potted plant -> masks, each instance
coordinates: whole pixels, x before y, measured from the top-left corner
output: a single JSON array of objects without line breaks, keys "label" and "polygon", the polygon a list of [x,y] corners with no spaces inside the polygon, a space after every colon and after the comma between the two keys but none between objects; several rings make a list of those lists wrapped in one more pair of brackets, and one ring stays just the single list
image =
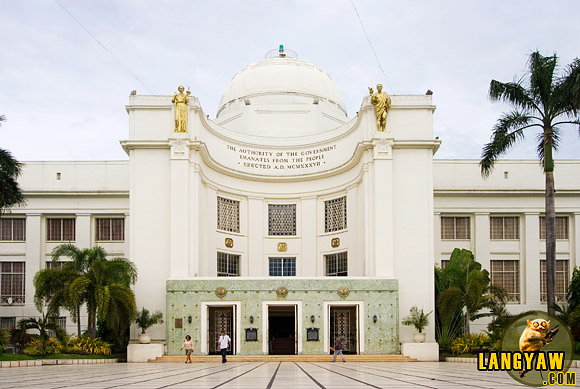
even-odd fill
[{"label": "potted plant", "polygon": [[163,324],[163,315],[159,310],[152,314],[148,310],[143,307],[142,310],[137,313],[135,321],[137,325],[142,331],[139,335],[139,343],[144,344],[149,344],[151,341],[151,336],[145,332],[148,328],[156,324]]},{"label": "potted plant", "polygon": [[414,339],[415,343],[421,343],[425,342],[426,334],[422,332],[425,327],[430,323],[428,317],[432,312],[432,311],[426,314],[424,313],[423,309],[419,309],[417,306],[413,306],[410,310],[410,315],[404,318],[403,319],[402,324],[407,326],[413,325],[418,331],[418,333],[414,334]]}]

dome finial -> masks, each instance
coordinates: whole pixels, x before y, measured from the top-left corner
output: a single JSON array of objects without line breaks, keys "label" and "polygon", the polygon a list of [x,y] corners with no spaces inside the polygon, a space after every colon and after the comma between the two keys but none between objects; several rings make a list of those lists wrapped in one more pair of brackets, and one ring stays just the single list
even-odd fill
[{"label": "dome finial", "polygon": [[266,59],[275,58],[289,58],[298,59],[298,55],[295,51],[286,49],[283,44],[280,44],[278,49],[273,49],[267,52],[265,56]]},{"label": "dome finial", "polygon": [[279,55],[280,57],[284,57],[287,55],[284,52],[284,45],[282,44],[280,44],[279,49]]}]

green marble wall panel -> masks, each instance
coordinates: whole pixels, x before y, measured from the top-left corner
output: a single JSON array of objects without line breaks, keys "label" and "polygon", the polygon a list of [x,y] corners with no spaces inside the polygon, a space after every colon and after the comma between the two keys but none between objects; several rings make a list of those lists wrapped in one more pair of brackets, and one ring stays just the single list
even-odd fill
[{"label": "green marble wall panel", "polygon": [[[196,354],[201,354],[201,316],[202,303],[210,304],[218,302],[240,302],[240,310],[241,342],[237,353],[251,355],[263,354],[263,325],[262,310],[264,301],[302,301],[302,354],[322,354],[328,352],[324,345],[324,337],[328,335],[328,328],[324,328],[324,303],[359,301],[364,305],[364,314],[359,321],[359,325],[364,327],[364,349],[364,354],[391,354],[399,352],[398,281],[391,279],[370,278],[350,279],[335,278],[321,279],[275,278],[262,279],[218,278],[212,279],[167,280],[167,345],[169,355],[179,354],[185,335],[189,334],[194,342]],[[258,328],[258,342],[246,342],[244,329],[249,327]],[[319,327],[319,341],[306,341],[308,327]],[[285,287],[289,292],[284,298],[275,293],[279,287]],[[224,287],[227,291],[226,296],[220,297],[215,293],[217,287]],[[345,286],[349,292],[347,296],[339,296],[338,289]],[[175,319],[182,319],[183,328],[175,328]],[[315,318],[314,324],[310,321],[313,314]],[[254,322],[250,324],[250,316],[254,317]],[[372,320],[376,314],[377,322]],[[187,321],[191,315],[191,324]]]}]

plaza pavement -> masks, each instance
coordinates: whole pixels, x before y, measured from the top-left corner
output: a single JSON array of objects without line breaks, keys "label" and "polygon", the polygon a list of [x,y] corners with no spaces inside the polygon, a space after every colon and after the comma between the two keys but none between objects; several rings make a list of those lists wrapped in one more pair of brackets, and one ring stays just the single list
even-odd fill
[{"label": "plaza pavement", "polygon": [[[526,387],[511,379],[506,372],[478,372],[474,364],[423,362],[397,363],[387,362],[353,362],[349,363],[309,362],[229,362],[224,365],[214,362],[191,363],[168,363],[69,365],[6,368],[0,369],[0,388],[41,388],[45,389],[68,388],[264,388],[388,388],[471,388]],[[580,369],[570,369],[578,374]]]}]

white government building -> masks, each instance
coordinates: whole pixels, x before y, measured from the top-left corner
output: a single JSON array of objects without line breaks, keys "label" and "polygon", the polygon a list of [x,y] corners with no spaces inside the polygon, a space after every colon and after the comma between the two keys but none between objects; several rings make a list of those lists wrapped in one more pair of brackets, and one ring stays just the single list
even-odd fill
[{"label": "white government building", "polygon": [[[414,304],[428,312],[434,309],[434,265],[444,265],[454,247],[468,248],[491,274],[492,280],[509,291],[511,312],[545,308],[544,245],[544,177],[537,161],[500,161],[489,179],[482,179],[477,160],[434,160],[441,141],[433,138],[433,104],[431,95],[393,95],[384,132],[378,130],[370,96],[364,97],[359,111],[350,118],[336,86],[321,68],[283,53],[249,65],[236,74],[223,94],[215,120],[204,113],[197,98],[191,95],[185,110],[184,132],[175,132],[176,109],[171,96],[131,95],[127,107],[130,126],[129,139],[120,141],[129,161],[71,162],[27,162],[20,183],[29,203],[2,216],[0,227],[0,325],[9,329],[21,318],[39,315],[33,304],[33,276],[48,265],[53,247],[68,241],[80,247],[103,246],[111,256],[125,256],[136,263],[140,275],[135,288],[138,308],[163,311],[165,323],[149,329],[155,342],[165,343],[168,354],[177,354],[186,333],[192,336],[197,354],[215,353],[216,335],[224,328],[232,339],[232,354],[325,354],[337,334],[345,338],[347,352],[365,354],[399,353],[402,344],[412,342],[415,329],[399,324]],[[580,161],[557,161],[555,174],[557,226],[557,293],[562,299],[570,276],[580,257]],[[426,347],[434,347],[434,321],[431,315]],[[59,319],[70,333],[77,329],[68,316]]]}]

